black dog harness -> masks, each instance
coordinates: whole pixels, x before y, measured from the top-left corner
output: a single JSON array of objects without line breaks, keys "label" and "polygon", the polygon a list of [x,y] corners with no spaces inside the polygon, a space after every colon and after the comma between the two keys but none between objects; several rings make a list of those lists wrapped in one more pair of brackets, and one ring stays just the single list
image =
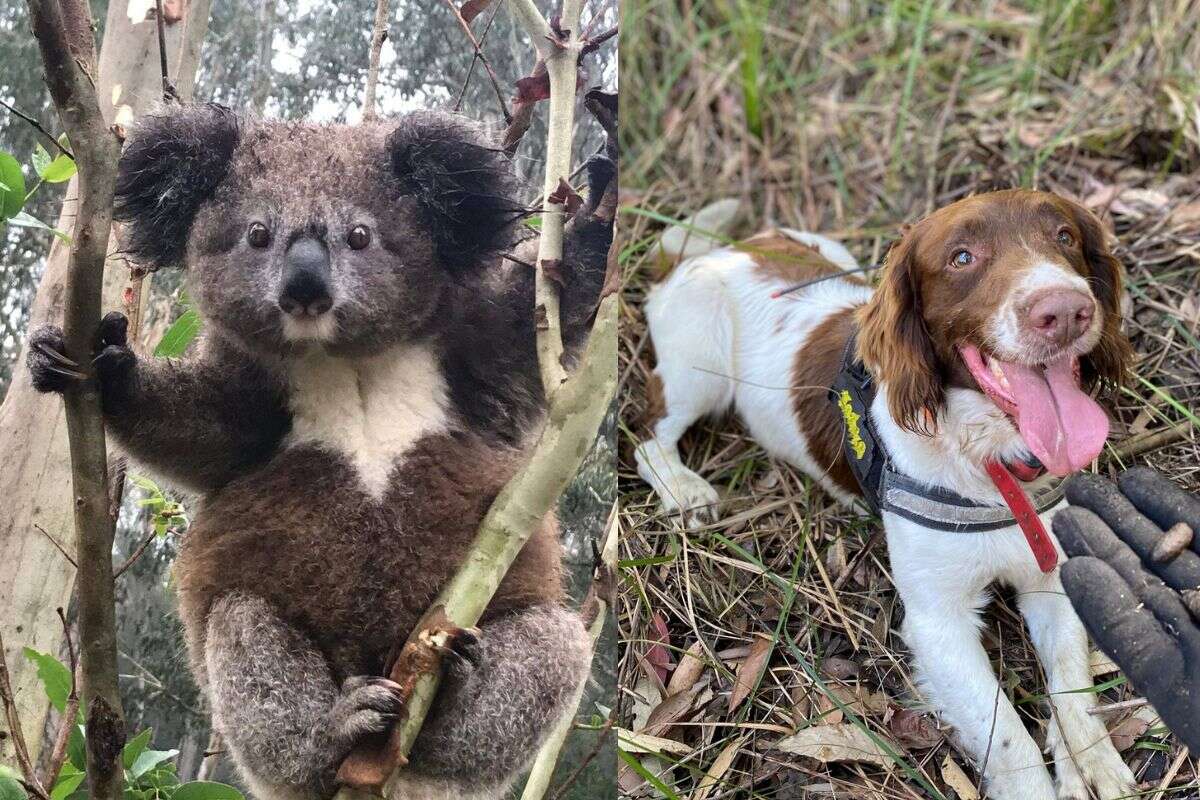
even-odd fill
[{"label": "black dog harness", "polygon": [[[843,452],[868,506],[877,514],[888,511],[934,530],[952,532],[987,532],[1020,524],[1023,530],[1031,521],[1026,519],[1018,520],[1010,507],[1014,501],[1005,495],[1006,505],[989,505],[976,502],[943,488],[929,486],[897,471],[871,419],[870,412],[876,393],[873,379],[856,355],[857,334],[852,334],[846,345],[840,370],[828,395],[843,419]],[[1063,496],[1062,481],[1057,480],[1033,493],[1028,500],[1036,514],[1044,513],[1060,502]]]}]

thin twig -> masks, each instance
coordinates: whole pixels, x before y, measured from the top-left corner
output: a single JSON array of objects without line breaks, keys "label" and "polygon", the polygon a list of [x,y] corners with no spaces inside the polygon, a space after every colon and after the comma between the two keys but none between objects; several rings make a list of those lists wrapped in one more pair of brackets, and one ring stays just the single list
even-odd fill
[{"label": "thin twig", "polygon": [[138,547],[114,572],[114,579],[118,578],[136,562],[143,554],[156,537],[157,533],[152,526],[149,535],[142,541]]},{"label": "thin twig", "polygon": [[[482,46],[486,40],[504,0],[500,0],[493,6],[491,14],[479,38],[479,47],[475,49],[469,69],[453,108],[456,112],[460,110],[465,94],[473,77],[474,71],[482,56]],[[503,110],[504,106],[503,96],[498,94]]]},{"label": "thin twig", "polygon": [[169,78],[169,73],[165,37],[165,22],[162,4],[162,0],[156,0],[156,20],[161,77],[164,102],[172,103],[181,103],[180,97]]},{"label": "thin twig", "polygon": [[45,536],[53,545],[73,567],[78,568],[74,559],[52,535],[38,524],[34,522],[33,527]]},{"label": "thin twig", "polygon": [[19,110],[2,99],[0,99],[0,105],[4,106],[9,112],[30,124],[38,132],[63,154],[74,161],[74,156],[72,152],[64,146],[52,135],[34,118]]},{"label": "thin twig", "polygon": [[25,740],[16,706],[7,665],[6,654],[2,637],[0,635],[0,699],[3,703],[5,714],[19,767],[27,785],[41,798],[46,798],[46,793],[35,772]]},{"label": "thin twig", "polygon": [[387,38],[389,23],[389,0],[377,0],[376,12],[373,29],[370,52],[370,58],[364,98],[363,121],[373,121],[377,118],[376,101],[377,86],[379,76],[382,47]]},{"label": "thin twig", "polygon": [[459,9],[452,0],[444,0],[454,15],[459,24],[473,45],[476,57],[484,66],[496,93],[506,125],[511,122],[512,116],[505,101],[500,85],[493,69],[483,53],[481,47],[481,43],[472,32],[469,25],[462,16]]},{"label": "thin twig", "polygon": [[580,53],[580,57],[593,53],[602,45],[607,41],[618,35],[618,27],[614,26],[608,29],[594,37],[586,39],[582,47]]},{"label": "thin twig", "polygon": [[1149,704],[1148,700],[1144,698],[1135,698],[1127,700],[1103,705],[1095,706],[1087,709],[1088,715],[1107,715],[1141,707]]}]

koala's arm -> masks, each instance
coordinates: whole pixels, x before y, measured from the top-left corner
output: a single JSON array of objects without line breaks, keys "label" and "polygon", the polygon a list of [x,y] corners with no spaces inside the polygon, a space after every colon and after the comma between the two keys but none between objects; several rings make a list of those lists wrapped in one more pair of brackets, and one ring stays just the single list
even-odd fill
[{"label": "koala's arm", "polygon": [[[100,385],[106,429],[115,437],[121,448],[137,461],[186,490],[201,492],[215,489],[270,456],[290,425],[284,392],[268,372],[215,340],[207,342],[200,357],[184,360],[137,357],[126,344],[126,318],[116,313],[105,316],[98,332],[94,365]],[[35,387],[42,391],[61,391],[71,377],[63,371],[61,331],[46,325],[31,336],[28,360]]]}]

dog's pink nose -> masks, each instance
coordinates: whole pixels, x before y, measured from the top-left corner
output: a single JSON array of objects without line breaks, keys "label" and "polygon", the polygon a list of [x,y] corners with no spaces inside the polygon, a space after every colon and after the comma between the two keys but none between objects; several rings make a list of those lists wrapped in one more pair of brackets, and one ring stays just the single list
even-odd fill
[{"label": "dog's pink nose", "polygon": [[1064,347],[1075,341],[1089,329],[1095,312],[1095,303],[1092,297],[1085,293],[1075,290],[1051,290],[1034,298],[1028,307],[1027,318],[1028,324],[1034,332],[1060,347]]}]

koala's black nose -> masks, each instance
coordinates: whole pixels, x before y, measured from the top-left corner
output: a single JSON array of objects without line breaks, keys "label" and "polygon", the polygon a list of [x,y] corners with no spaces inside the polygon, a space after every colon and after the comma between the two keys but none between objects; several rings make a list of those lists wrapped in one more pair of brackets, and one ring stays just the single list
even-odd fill
[{"label": "koala's black nose", "polygon": [[286,253],[279,306],[287,314],[299,316],[320,316],[329,311],[332,306],[330,283],[331,274],[329,253],[325,245],[316,239],[307,236],[298,239],[290,245]]}]

